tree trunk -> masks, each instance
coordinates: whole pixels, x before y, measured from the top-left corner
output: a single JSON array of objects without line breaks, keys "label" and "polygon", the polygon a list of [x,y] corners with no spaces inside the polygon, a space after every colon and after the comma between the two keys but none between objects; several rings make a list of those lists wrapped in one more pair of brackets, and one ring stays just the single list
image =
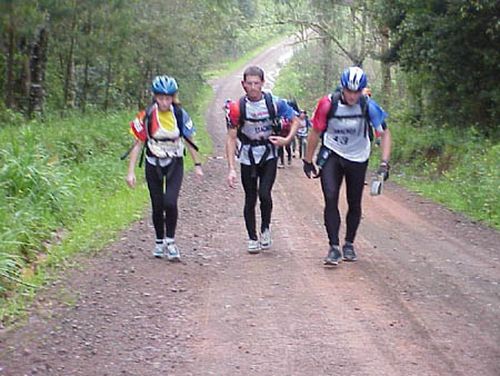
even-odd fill
[{"label": "tree trunk", "polygon": [[65,76],[63,96],[63,108],[74,108],[76,95],[75,90],[75,71],[74,52],[76,41],[76,29],[77,21],[76,2],[74,2],[73,16],[70,27],[70,44],[66,62],[65,67]]},{"label": "tree trunk", "polygon": [[[382,99],[381,104],[387,108],[391,94],[391,80],[392,82],[391,73],[391,67],[389,62],[382,60],[381,64],[382,82]],[[381,31],[382,42],[381,45],[381,51],[382,57],[386,55],[389,48],[389,28],[386,26],[384,26]]]},{"label": "tree trunk", "polygon": [[90,58],[88,53],[91,49],[89,39],[92,33],[93,29],[93,9],[91,6],[87,11],[87,20],[84,26],[83,31],[86,38],[85,41],[85,48],[87,52],[85,55],[84,70],[84,80],[82,90],[80,106],[81,106],[82,113],[86,113],[86,108],[87,100],[89,93],[90,86],[89,77],[89,72],[91,64]]},{"label": "tree trunk", "polygon": [[5,103],[7,108],[12,109],[14,106],[14,67],[15,61],[14,57],[15,51],[15,34],[14,27],[11,23],[8,27],[8,33],[7,62],[7,66],[6,68],[7,72],[6,76],[5,93]]},{"label": "tree trunk", "polygon": [[18,47],[20,58],[19,66],[20,70],[17,78],[16,83],[14,90],[15,96],[15,101],[18,109],[22,111],[23,113],[27,113],[29,106],[29,99],[31,82],[30,57],[31,52],[29,47],[29,43],[26,37],[21,37],[20,40],[19,47]]},{"label": "tree trunk", "polygon": [[332,60],[331,45],[331,41],[328,37],[324,37],[321,42],[322,46],[321,51],[321,60],[322,82],[323,86],[322,91],[326,92],[331,90],[331,84],[333,74],[332,71]]},{"label": "tree trunk", "polygon": [[74,108],[75,104],[75,85],[74,80],[75,82],[74,71],[75,71],[74,66],[74,52],[75,38],[73,34],[70,41],[70,48],[67,57],[66,66],[66,70],[64,86],[64,108]]},{"label": "tree trunk", "polygon": [[28,112],[30,117],[32,117],[37,113],[43,113],[43,106],[45,95],[44,87],[46,66],[48,50],[48,32],[44,26],[38,33],[38,38],[33,45],[31,53],[30,64],[31,78],[30,87]]},{"label": "tree trunk", "polygon": [[86,113],[86,106],[89,87],[89,71],[90,63],[88,58],[85,59],[84,68],[84,80],[83,84],[81,101],[80,106],[81,104],[82,113]]},{"label": "tree trunk", "polygon": [[109,93],[111,84],[112,74],[112,61],[111,57],[109,57],[107,69],[106,79],[105,92],[105,96],[103,108],[105,112],[107,112],[109,107]]}]

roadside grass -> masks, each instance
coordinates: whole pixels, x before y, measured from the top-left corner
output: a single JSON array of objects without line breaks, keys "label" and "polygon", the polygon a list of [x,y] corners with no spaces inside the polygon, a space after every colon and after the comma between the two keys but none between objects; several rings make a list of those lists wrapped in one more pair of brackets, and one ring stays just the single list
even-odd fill
[{"label": "roadside grass", "polygon": [[432,127],[413,127],[405,123],[396,123],[392,128],[395,147],[393,155],[394,179],[403,186],[423,196],[430,198],[451,209],[498,230],[500,229],[500,168],[500,144],[487,139],[480,135],[473,129],[463,129],[459,131],[446,128],[437,129]]},{"label": "roadside grass", "polygon": [[74,253],[95,250],[110,241],[116,233],[137,218],[147,203],[147,193],[143,184],[135,190],[128,189],[123,178],[126,171],[126,161],[119,161],[119,156],[127,147],[130,140],[127,127],[131,115],[126,113],[108,115],[96,114],[82,118],[77,115],[64,119],[52,119],[42,123],[38,121],[3,127],[0,132],[0,141],[3,146],[0,152],[0,235],[0,320],[5,323],[18,319],[36,291],[48,281],[53,273],[67,264]]}]

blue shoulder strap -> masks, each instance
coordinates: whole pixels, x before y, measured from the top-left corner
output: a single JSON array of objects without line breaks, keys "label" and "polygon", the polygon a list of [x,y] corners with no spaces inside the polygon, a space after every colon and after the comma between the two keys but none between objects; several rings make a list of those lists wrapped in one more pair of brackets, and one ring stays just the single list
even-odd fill
[{"label": "blue shoulder strap", "polygon": [[176,118],[177,125],[180,133],[180,135],[194,150],[199,151],[199,149],[197,145],[187,137],[184,133],[184,117],[183,113],[182,108],[181,106],[177,104],[173,104],[175,118]]}]

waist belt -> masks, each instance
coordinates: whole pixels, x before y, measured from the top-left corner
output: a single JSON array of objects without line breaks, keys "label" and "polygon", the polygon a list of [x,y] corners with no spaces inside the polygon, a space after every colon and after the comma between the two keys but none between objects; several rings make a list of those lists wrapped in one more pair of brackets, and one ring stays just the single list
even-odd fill
[{"label": "waist belt", "polygon": [[[272,149],[274,158],[276,155],[276,150],[275,145],[271,143],[268,139],[262,140],[252,140],[245,135],[241,133],[239,138],[243,146],[244,145],[250,145],[248,153],[251,167],[251,177],[253,178],[257,177],[257,167],[262,166],[266,162],[269,155]],[[259,163],[257,165],[253,154],[253,146],[266,146],[266,149]]]}]

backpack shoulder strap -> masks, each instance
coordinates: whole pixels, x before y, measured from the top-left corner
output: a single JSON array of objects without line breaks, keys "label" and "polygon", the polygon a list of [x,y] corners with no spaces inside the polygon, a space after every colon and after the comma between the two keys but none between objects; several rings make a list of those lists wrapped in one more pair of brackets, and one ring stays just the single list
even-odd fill
[{"label": "backpack shoulder strap", "polygon": [[263,92],[263,94],[266,104],[267,109],[271,120],[273,121],[277,118],[276,109],[273,102],[272,96],[271,94],[267,92]]},{"label": "backpack shoulder strap", "polygon": [[181,106],[177,104],[173,104],[174,114],[174,115],[176,119],[177,126],[180,132],[181,137],[184,137],[184,120],[182,108]]},{"label": "backpack shoulder strap", "polygon": [[361,95],[360,98],[360,104],[362,112],[362,115],[367,118],[368,121],[368,99],[366,95]]},{"label": "backpack shoulder strap", "polygon": [[239,128],[241,128],[243,126],[246,119],[246,97],[244,96],[239,99]]},{"label": "backpack shoulder strap", "polygon": [[173,104],[174,112],[174,116],[175,116],[178,129],[179,129],[180,135],[194,150],[199,151],[199,149],[197,145],[189,138],[184,134],[184,116],[183,111],[181,105],[177,104]]},{"label": "backpack shoulder strap", "polygon": [[369,140],[373,142],[374,136],[374,134],[372,124],[369,116],[368,107],[368,97],[365,95],[361,95],[360,100],[360,104],[363,118],[365,119],[365,136],[368,135]]},{"label": "backpack shoulder strap", "polygon": [[327,115],[327,122],[332,118],[334,117],[337,110],[338,106],[341,96],[341,92],[337,90],[331,94],[331,106],[329,111]]},{"label": "backpack shoulder strap", "polygon": [[143,122],[146,128],[147,134],[148,139],[152,138],[151,133],[150,125],[151,121],[151,117],[154,107],[155,103],[153,101],[145,110],[145,114],[143,120]]}]

